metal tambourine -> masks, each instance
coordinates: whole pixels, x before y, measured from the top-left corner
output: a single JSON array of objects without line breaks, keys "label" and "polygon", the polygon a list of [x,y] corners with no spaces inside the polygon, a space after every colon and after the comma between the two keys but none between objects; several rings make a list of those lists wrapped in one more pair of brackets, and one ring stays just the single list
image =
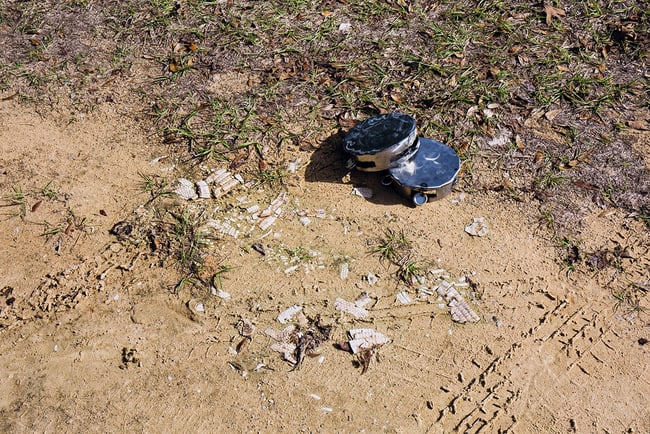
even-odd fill
[{"label": "metal tambourine", "polygon": [[362,171],[373,172],[387,170],[398,161],[415,153],[419,144],[417,137],[417,131],[415,119],[408,115],[396,113],[390,113],[369,118],[353,127],[344,138],[344,150],[351,156],[352,162],[351,166]]},{"label": "metal tambourine", "polygon": [[461,165],[459,157],[452,148],[437,141],[425,138],[419,138],[420,144],[418,151],[407,160],[401,161],[399,165],[389,168],[388,173],[382,180],[383,185],[392,185],[402,194],[412,200],[413,204],[417,206],[425,204],[429,199],[438,200],[448,195],[457,181]]}]

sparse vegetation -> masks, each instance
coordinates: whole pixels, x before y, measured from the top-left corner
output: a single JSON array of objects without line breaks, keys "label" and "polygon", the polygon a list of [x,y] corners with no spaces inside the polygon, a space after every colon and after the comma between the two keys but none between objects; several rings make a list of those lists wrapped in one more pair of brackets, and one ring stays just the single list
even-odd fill
[{"label": "sparse vegetation", "polygon": [[613,291],[612,294],[616,301],[614,308],[616,310],[621,310],[624,315],[628,315],[633,314],[638,315],[646,312],[647,309],[641,304],[646,291],[642,288],[636,285],[628,285],[627,287]]},{"label": "sparse vegetation", "polygon": [[[47,1],[36,6],[7,1],[0,18],[13,32],[0,35],[3,41],[1,87],[24,101],[47,104],[65,90],[77,111],[90,111],[109,95],[112,86],[137,64],[149,75],[131,96],[142,101],[158,131],[178,159],[190,165],[210,161],[227,165],[274,189],[285,184],[287,175],[280,167],[283,151],[306,145],[317,147],[338,128],[347,129],[354,121],[379,112],[397,110],[416,116],[420,133],[447,142],[458,151],[465,164],[459,187],[474,191],[489,187],[486,176],[497,181],[506,169],[512,180],[497,190],[517,201],[539,200],[545,213],[540,218],[558,239],[571,236],[571,221],[577,210],[555,198],[581,192],[580,185],[599,190],[603,200],[631,209],[645,222],[649,204],[641,189],[648,170],[617,149],[626,146],[617,136],[627,124],[618,113],[622,107],[647,109],[649,18],[639,3],[625,1],[590,1],[578,6],[525,2],[514,5],[498,0],[475,2],[351,1],[324,8],[313,2],[232,2],[225,9],[212,2],[189,1],[181,5],[167,0],[156,0],[135,8],[115,0],[91,7],[87,1],[60,3]],[[182,211],[175,215],[173,238],[181,265],[200,262],[201,239]],[[405,234],[389,233],[372,251],[407,274],[415,266]],[[170,192],[165,179],[141,173],[142,187],[152,202]],[[28,209],[21,189],[2,199],[12,215],[24,217]],[[85,41],[82,46],[55,29],[84,22],[92,16],[96,26],[80,28],[74,39]],[[507,130],[513,139],[491,146],[490,139]],[[56,199],[56,187],[48,183],[40,194]],[[221,81],[228,80],[230,88],[221,90]],[[44,59],[57,59],[53,66],[46,63]]]},{"label": "sparse vegetation", "polygon": [[378,240],[377,245],[371,248],[371,253],[376,254],[381,258],[379,259],[395,264],[399,263],[410,256],[412,249],[412,243],[403,231],[397,231],[390,229],[388,229],[380,240]]},{"label": "sparse vegetation", "polygon": [[205,245],[206,241],[203,235],[198,231],[199,223],[197,218],[187,211],[182,211],[177,213],[169,213],[173,219],[172,234],[172,240],[174,244],[173,251],[177,251],[177,258],[181,266],[186,269],[190,269],[198,267],[202,263],[201,252],[201,247]]},{"label": "sparse vegetation", "polygon": [[388,229],[382,238],[378,240],[376,245],[371,248],[370,252],[379,256],[380,261],[386,262],[397,267],[395,275],[399,280],[409,285],[413,285],[417,283],[426,270],[428,264],[426,260],[413,259],[413,244],[403,230],[397,231]]},{"label": "sparse vegetation", "polygon": [[0,206],[9,208],[11,211],[5,214],[13,217],[17,217],[24,218],[26,214],[27,210],[26,199],[26,195],[20,186],[16,187],[13,187],[12,192],[5,196],[1,198],[3,204]]},{"label": "sparse vegetation", "polygon": [[149,194],[150,196],[149,202],[151,202],[162,196],[165,196],[171,194],[169,187],[166,180],[159,176],[155,175],[148,175],[141,173],[138,175],[142,178],[141,185],[142,190]]},{"label": "sparse vegetation", "polygon": [[41,188],[40,193],[44,196],[50,199],[55,199],[57,196],[58,192],[56,187],[53,182],[54,181],[49,181],[45,186]]},{"label": "sparse vegetation", "polygon": [[295,260],[300,262],[309,260],[313,258],[313,255],[309,251],[309,250],[302,246],[292,249],[286,249],[287,254],[289,254],[290,260]]},{"label": "sparse vegetation", "polygon": [[225,278],[225,274],[233,270],[235,268],[226,264],[219,264],[218,268],[215,272],[212,278],[212,282],[213,286],[219,290],[223,290],[223,279]]},{"label": "sparse vegetation", "polygon": [[562,263],[565,270],[568,273],[575,271],[577,266],[582,262],[583,256],[577,241],[564,237],[558,240],[560,246],[564,249],[564,254],[562,259]]},{"label": "sparse vegetation", "polygon": [[423,276],[426,271],[427,262],[423,260],[412,260],[408,259],[403,261],[399,266],[397,273],[398,278],[408,285],[414,285],[420,282]]}]

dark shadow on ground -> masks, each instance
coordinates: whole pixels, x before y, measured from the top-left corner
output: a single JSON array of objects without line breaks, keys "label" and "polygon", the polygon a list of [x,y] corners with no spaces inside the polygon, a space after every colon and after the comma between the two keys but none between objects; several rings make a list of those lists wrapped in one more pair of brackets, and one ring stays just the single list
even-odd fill
[{"label": "dark shadow on ground", "polygon": [[364,172],[356,170],[348,170],[347,165],[348,157],[343,150],[343,141],[345,134],[340,131],[325,139],[312,154],[305,172],[305,178],[307,182],[323,182],[337,184],[345,184],[350,186],[350,191],[356,187],[368,187],[374,192],[373,197],[365,199],[369,202],[381,205],[393,205],[400,204],[411,206],[411,201],[403,197],[393,188],[381,185],[381,180],[386,172]]}]

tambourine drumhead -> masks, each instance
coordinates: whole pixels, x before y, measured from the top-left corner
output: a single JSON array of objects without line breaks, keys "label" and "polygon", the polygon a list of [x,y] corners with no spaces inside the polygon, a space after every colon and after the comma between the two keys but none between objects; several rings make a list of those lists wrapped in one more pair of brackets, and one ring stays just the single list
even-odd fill
[{"label": "tambourine drumhead", "polygon": [[389,169],[389,173],[393,180],[403,186],[412,189],[425,192],[443,187],[455,180],[460,169],[460,159],[454,150],[450,147],[442,143],[435,140],[424,138],[419,138],[420,144],[418,151],[409,159]]}]

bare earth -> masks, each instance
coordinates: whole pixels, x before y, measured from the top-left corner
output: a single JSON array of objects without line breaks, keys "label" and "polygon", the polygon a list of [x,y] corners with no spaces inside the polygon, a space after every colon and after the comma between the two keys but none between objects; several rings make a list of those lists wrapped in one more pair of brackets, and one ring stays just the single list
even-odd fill
[{"label": "bare earth", "polygon": [[[284,212],[268,233],[257,228],[248,233],[244,208],[256,203],[264,209],[278,194],[270,188],[237,189],[223,199],[182,203],[175,195],[148,204],[141,174],[163,176],[172,184],[179,176],[169,159],[156,160],[164,148],[145,136],[137,124],[100,107],[93,115],[72,122],[59,114],[44,118],[11,101],[0,102],[0,192],[5,198],[19,187],[26,197],[22,219],[19,206],[4,207],[0,229],[0,432],[391,432],[602,432],[650,432],[650,345],[647,290],[635,310],[617,301],[613,294],[631,283],[648,283],[650,264],[648,228],[619,209],[587,208],[581,236],[583,251],[609,244],[627,247],[619,269],[571,272],[556,261],[557,251],[534,203],[515,202],[493,192],[456,192],[443,200],[412,209],[392,191],[381,188],[373,176],[358,173],[343,181],[342,158],[333,152],[297,152],[286,161],[302,161],[289,177]],[[119,239],[108,231],[119,221],[133,222],[175,203],[192,209],[220,207],[223,217],[239,218],[239,237],[220,236],[211,247],[211,260],[233,267],[220,281],[231,298],[220,298],[201,285],[175,287],[183,276],[175,258],[162,258],[148,245]],[[457,287],[481,318],[477,324],[454,324],[445,306],[433,295],[427,299],[395,280],[392,268],[368,251],[387,229],[403,230],[415,243],[415,255],[454,282],[466,275],[474,285]],[[295,369],[273,350],[264,329],[283,329],[276,316],[292,305],[302,306],[306,315],[333,325],[332,338],[320,346],[320,354]],[[345,340],[348,329],[371,327],[390,337],[364,375],[352,355],[332,345]],[[368,318],[360,320],[333,308],[336,297],[352,301],[365,290],[373,299]],[[484,217],[490,230],[486,237],[472,237],[463,230],[476,217]],[[376,196],[367,199],[351,194],[354,186],[371,186]],[[241,336],[242,319],[256,325],[250,343]],[[637,137],[635,144],[648,157],[648,135]],[[401,304],[395,297],[400,291],[408,291],[413,303]],[[288,253],[302,247],[311,256],[297,260]],[[53,199],[41,193],[48,184],[57,188]],[[265,257],[250,247],[256,242],[266,247]],[[380,277],[374,286],[367,281],[368,272]],[[347,278],[340,276],[342,263],[350,266]]]}]

